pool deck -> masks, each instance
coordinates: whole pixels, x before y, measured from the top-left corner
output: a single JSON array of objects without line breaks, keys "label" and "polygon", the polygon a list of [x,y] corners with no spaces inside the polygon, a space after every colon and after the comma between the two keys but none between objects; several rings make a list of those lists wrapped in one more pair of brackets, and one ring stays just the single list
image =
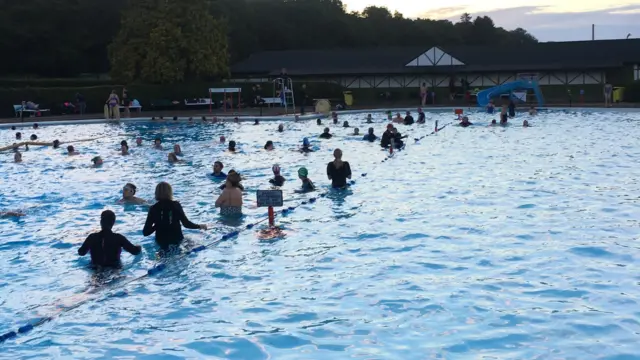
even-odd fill
[{"label": "pool deck", "polygon": [[[182,119],[192,117],[196,120],[204,116],[210,119],[214,116],[227,118],[236,116],[244,119],[251,118],[263,118],[273,120],[277,117],[284,116],[292,116],[296,114],[285,114],[284,109],[276,107],[259,109],[255,108],[248,108],[224,112],[220,110],[209,112],[205,110],[155,111],[132,112],[130,119],[149,118],[153,117],[157,118],[162,117],[168,120],[177,117]],[[68,115],[60,115],[37,117],[25,117],[22,122],[27,123],[63,122],[68,123],[72,121],[91,119],[104,121],[103,113],[86,113],[82,115],[78,114]],[[421,106],[408,102],[377,103],[377,106],[354,105],[347,110],[337,112],[360,112],[369,111],[373,112],[391,109],[416,109]],[[575,108],[576,110],[588,108],[605,108],[604,103],[587,103],[583,104],[550,104],[545,108]],[[422,107],[426,111],[440,111],[454,108],[477,109],[466,104],[440,104],[435,106],[429,105]],[[620,103],[611,108],[620,111],[627,109],[640,109],[640,103]],[[0,118],[0,124],[21,124],[20,118]],[[306,118],[315,117],[314,112],[306,112]],[[313,111],[313,106],[307,108]],[[526,108],[521,105],[520,109]],[[123,116],[123,120],[128,119]]]}]

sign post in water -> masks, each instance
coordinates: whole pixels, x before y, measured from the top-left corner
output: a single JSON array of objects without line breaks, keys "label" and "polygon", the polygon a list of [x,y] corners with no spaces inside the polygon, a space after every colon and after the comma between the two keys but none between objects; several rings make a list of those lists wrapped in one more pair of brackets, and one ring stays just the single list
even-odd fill
[{"label": "sign post in water", "polygon": [[275,219],[273,207],[283,207],[283,194],[281,190],[258,190],[256,194],[257,196],[257,207],[268,207],[269,226],[272,227],[274,226]]}]

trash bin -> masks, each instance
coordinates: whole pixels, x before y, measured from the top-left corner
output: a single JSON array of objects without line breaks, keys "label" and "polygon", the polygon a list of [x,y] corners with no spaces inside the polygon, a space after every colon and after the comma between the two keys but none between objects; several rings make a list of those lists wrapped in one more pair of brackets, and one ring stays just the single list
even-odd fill
[{"label": "trash bin", "polygon": [[624,98],[624,87],[614,87],[613,90],[612,101],[616,103],[622,102]]},{"label": "trash bin", "polygon": [[353,104],[353,96],[351,91],[345,91],[343,92],[344,96],[344,101],[347,106],[352,106]]}]

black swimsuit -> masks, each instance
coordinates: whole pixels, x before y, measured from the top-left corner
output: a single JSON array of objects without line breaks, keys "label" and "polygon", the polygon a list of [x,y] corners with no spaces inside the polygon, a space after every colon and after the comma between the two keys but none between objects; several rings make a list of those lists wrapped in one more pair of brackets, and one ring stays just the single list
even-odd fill
[{"label": "black swimsuit", "polygon": [[345,161],[340,168],[336,168],[334,162],[329,162],[327,166],[327,174],[331,179],[333,188],[343,188],[347,186],[347,180],[351,175],[351,171],[349,163]]},{"label": "black swimsuit", "polygon": [[181,223],[185,228],[192,229],[199,229],[199,225],[195,224],[188,220],[179,202],[170,200],[164,200],[158,202],[152,206],[149,210],[146,222],[143,229],[143,235],[146,236],[156,233],[156,242],[161,248],[165,249],[172,245],[179,245],[184,238],[181,227]]},{"label": "black swimsuit", "polygon": [[79,255],[83,256],[90,252],[92,265],[106,267],[116,267],[120,266],[120,258],[121,250],[124,249],[133,255],[137,255],[141,252],[141,248],[132,244],[122,235],[114,233],[110,230],[102,230],[101,232],[90,234],[78,251]]}]

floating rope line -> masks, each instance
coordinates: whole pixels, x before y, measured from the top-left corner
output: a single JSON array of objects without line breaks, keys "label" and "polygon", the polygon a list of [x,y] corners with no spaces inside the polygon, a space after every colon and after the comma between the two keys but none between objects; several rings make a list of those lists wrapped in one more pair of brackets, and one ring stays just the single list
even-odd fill
[{"label": "floating rope line", "polygon": [[[4,343],[5,341],[27,333],[35,328],[48,322],[91,301],[106,296],[103,293],[95,296],[86,298],[64,309],[57,313],[26,324],[15,330],[0,335],[0,343]],[[213,241],[193,248],[175,259],[182,259],[193,254],[197,254],[222,242],[238,236],[242,232],[253,229],[256,226],[270,219],[267,217],[256,222],[245,225],[243,229],[230,232]],[[159,263],[152,267],[144,274],[119,284],[118,287],[122,288],[130,284],[161,273],[167,267],[165,263]],[[330,193],[330,189],[313,198],[303,201],[296,206],[287,207],[277,212],[283,216],[292,212],[303,205],[314,204],[320,198],[326,197]],[[439,128],[436,120],[435,129],[430,133],[414,139],[416,143],[428,136],[435,134],[454,122],[451,122]],[[392,158],[394,154],[392,149],[389,153],[378,165]],[[357,181],[351,180],[348,185],[355,185]],[[366,177],[367,173],[362,173],[360,177]],[[105,294],[110,296],[111,293]]]}]

